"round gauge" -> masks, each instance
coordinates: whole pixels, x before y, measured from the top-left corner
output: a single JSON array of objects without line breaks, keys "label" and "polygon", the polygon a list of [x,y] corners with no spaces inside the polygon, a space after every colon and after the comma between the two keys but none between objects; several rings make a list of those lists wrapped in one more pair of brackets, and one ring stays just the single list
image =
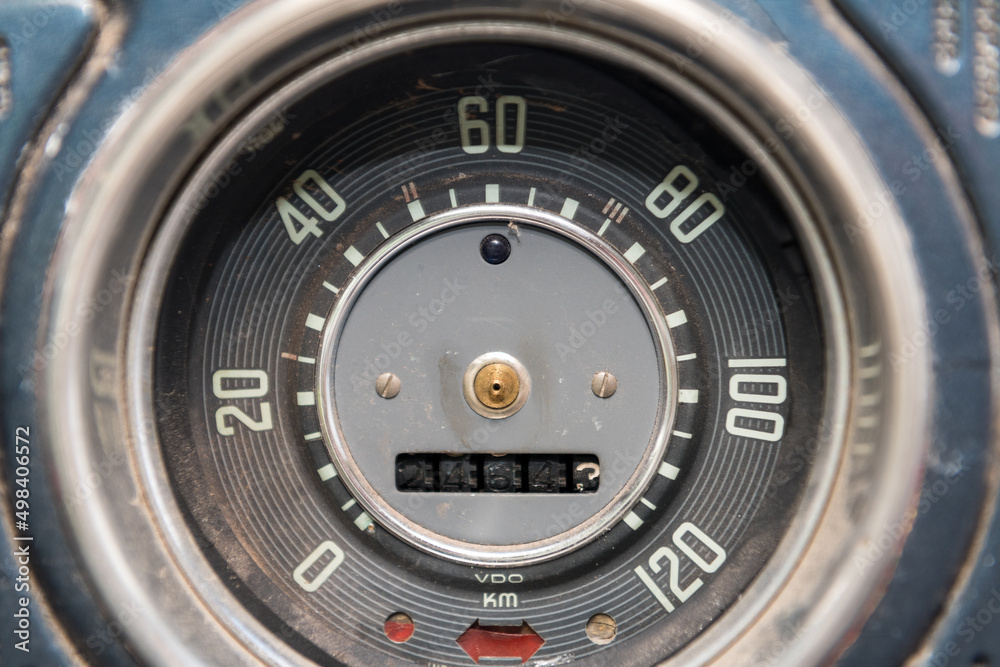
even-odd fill
[{"label": "round gauge", "polygon": [[[416,0],[363,35],[350,31],[358,17],[342,2],[271,0],[255,5],[197,41],[125,112],[77,185],[45,288],[53,353],[40,386],[59,489],[87,488],[87,502],[60,501],[80,559],[105,609],[142,607],[144,620],[126,628],[128,648],[149,664],[397,665],[822,664],[838,653],[875,606],[894,567],[923,475],[920,453],[930,439],[934,348],[910,343],[926,322],[920,270],[902,214],[883,201],[885,181],[843,109],[820,93],[804,66],[735,19],[694,59],[684,47],[716,13],[700,3],[617,0],[550,16],[522,7]],[[97,302],[102,316],[81,321],[78,305]],[[131,278],[110,291],[108,275]]]},{"label": "round gauge", "polygon": [[147,312],[154,312],[151,408],[170,484],[199,547],[236,599],[296,651],[321,664],[469,664],[488,659],[578,660],[598,664],[651,664],[679,650],[729,609],[761,571],[798,514],[824,435],[829,334],[791,215],[755,162],[704,114],[648,77],[597,58],[508,39],[425,45],[346,68],[320,64],[273,91],[223,137],[185,188],[151,251],[159,268],[144,275]]}]

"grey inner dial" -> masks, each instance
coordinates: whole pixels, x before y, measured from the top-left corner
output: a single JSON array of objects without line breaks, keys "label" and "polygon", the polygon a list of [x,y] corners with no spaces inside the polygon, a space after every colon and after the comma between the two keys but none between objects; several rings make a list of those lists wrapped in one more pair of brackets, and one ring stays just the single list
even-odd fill
[{"label": "grey inner dial", "polygon": [[[369,258],[341,293],[324,335],[319,384],[324,424],[337,466],[353,494],[381,524],[419,547],[461,560],[519,561],[562,553],[587,541],[621,518],[645,488],[663,454],[666,425],[672,414],[672,356],[667,328],[646,286],[620,255],[595,236],[534,211],[511,228],[509,215],[482,222],[473,215],[430,222]],[[473,454],[487,465],[504,455],[587,456],[598,459],[599,485],[592,493],[531,493],[526,483],[520,492],[416,492],[397,489],[396,458],[410,454],[429,454],[445,458]],[[464,378],[492,356],[520,368],[522,382],[530,376],[530,393],[518,410],[501,418],[485,416],[473,409]],[[498,233],[510,241],[510,256],[500,264],[487,263],[479,250],[482,239]],[[618,385],[612,395],[600,398],[594,388],[595,373],[609,372]],[[388,372],[398,379],[398,391],[380,391],[379,377]]]}]

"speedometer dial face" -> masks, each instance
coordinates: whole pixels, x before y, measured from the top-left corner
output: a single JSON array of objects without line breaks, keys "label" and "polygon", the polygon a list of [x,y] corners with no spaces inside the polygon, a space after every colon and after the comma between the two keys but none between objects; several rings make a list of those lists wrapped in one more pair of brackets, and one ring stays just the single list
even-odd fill
[{"label": "speedometer dial face", "polygon": [[595,664],[650,664],[669,656],[726,613],[761,571],[795,516],[815,459],[825,401],[825,343],[816,297],[788,215],[753,162],[700,113],[647,79],[602,62],[520,43],[480,43],[422,47],[345,71],[318,66],[276,91],[220,141],[172,213],[183,233],[162,233],[153,246],[173,256],[170,273],[150,277],[161,297],[152,397],[162,450],[176,496],[205,555],[241,603],[294,649],[320,664],[469,664],[481,660],[578,660]]}]

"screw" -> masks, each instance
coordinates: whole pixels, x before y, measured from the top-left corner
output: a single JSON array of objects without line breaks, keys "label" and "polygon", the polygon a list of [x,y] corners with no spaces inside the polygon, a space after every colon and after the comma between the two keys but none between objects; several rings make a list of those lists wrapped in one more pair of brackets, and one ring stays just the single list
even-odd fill
[{"label": "screw", "polygon": [[399,377],[392,373],[386,372],[379,375],[376,379],[376,391],[382,398],[390,399],[394,397],[399,393],[401,384]]},{"label": "screw", "polygon": [[384,623],[384,631],[387,638],[394,643],[405,643],[413,636],[415,628],[415,624],[410,616],[401,612],[397,612],[388,617]]},{"label": "screw", "polygon": [[604,645],[609,643],[615,638],[617,631],[617,623],[612,617],[606,614],[596,614],[588,620],[586,628],[586,633],[593,643],[600,645]]},{"label": "screw", "polygon": [[601,371],[596,373],[593,377],[591,385],[592,390],[595,395],[601,398],[608,398],[616,392],[618,384],[614,375],[606,371]]}]

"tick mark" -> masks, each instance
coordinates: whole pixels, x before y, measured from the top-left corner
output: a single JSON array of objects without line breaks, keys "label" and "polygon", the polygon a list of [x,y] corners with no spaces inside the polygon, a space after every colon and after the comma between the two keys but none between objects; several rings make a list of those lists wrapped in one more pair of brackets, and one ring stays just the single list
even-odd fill
[{"label": "tick mark", "polygon": [[699,391],[691,389],[680,389],[678,399],[680,403],[684,403],[693,404],[698,402],[699,396]]},{"label": "tick mark", "polygon": [[364,260],[364,255],[353,246],[350,246],[344,253],[344,257],[356,267]]},{"label": "tick mark", "polygon": [[305,323],[306,327],[313,329],[317,331],[322,331],[325,324],[325,319],[314,314],[309,313],[307,317]]},{"label": "tick mark", "polygon": [[663,462],[660,467],[658,471],[660,475],[672,480],[675,480],[679,474],[680,470],[679,468],[669,463]]},{"label": "tick mark", "polygon": [[573,219],[577,210],[579,202],[571,198],[567,198],[564,203],[560,212],[561,216],[570,220]]},{"label": "tick mark", "polygon": [[688,322],[685,312],[683,310],[679,310],[667,315],[666,319],[669,328],[675,328]]},{"label": "tick mark", "polygon": [[624,254],[626,260],[633,264],[646,253],[646,249],[636,241]]}]

